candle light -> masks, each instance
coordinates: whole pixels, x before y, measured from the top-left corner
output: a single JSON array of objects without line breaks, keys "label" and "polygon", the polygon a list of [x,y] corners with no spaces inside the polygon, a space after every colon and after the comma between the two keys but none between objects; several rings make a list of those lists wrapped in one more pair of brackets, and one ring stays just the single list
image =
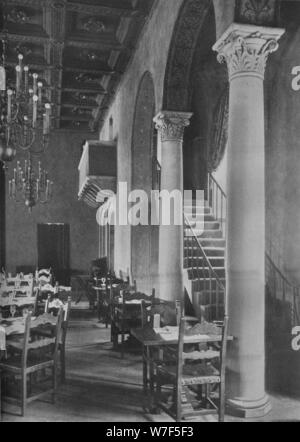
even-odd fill
[{"label": "candle light", "polygon": [[37,179],[36,184],[36,194],[37,200],[39,199],[40,185],[40,181],[41,180]]},{"label": "candle light", "polygon": [[7,109],[7,120],[9,124],[11,122],[12,112],[12,99],[13,91],[10,89],[8,89],[7,94],[8,98]]},{"label": "candle light", "polygon": [[39,103],[42,104],[42,92],[43,84],[42,82],[38,82],[38,91]]},{"label": "candle light", "polygon": [[19,65],[22,71],[22,63],[24,58],[22,54],[20,54],[18,55]]},{"label": "candle light", "polygon": [[26,116],[24,116],[24,135],[25,139],[27,139],[28,131],[28,117]]},{"label": "candle light", "polygon": [[9,197],[12,198],[12,182],[13,181],[9,180]]},{"label": "candle light", "polygon": [[50,125],[51,109],[51,105],[48,103],[45,104],[46,114],[46,132],[47,130],[46,134],[49,134],[50,132]]},{"label": "candle light", "polygon": [[2,66],[0,66],[0,91],[6,91],[6,71],[4,67]]},{"label": "candle light", "polygon": [[33,97],[33,128],[36,128],[37,118],[37,109],[38,97],[39,96],[35,95]]},{"label": "candle light", "polygon": [[37,84],[38,74],[34,73],[33,76],[33,92],[35,96],[37,93]]},{"label": "candle light", "polygon": [[46,187],[46,199],[48,199],[49,195],[49,188],[50,182],[51,181],[47,180]]},{"label": "candle light", "polygon": [[53,190],[53,184],[54,184],[51,180],[50,184],[49,193],[49,198],[52,198]]},{"label": "candle light", "polygon": [[18,95],[20,92],[21,85],[21,81],[22,71],[20,66],[18,66],[20,65],[16,66],[16,91]]},{"label": "candle light", "polygon": [[45,114],[43,114],[43,134],[44,136],[47,135],[47,115]]},{"label": "candle light", "polygon": [[25,79],[25,91],[26,95],[28,93],[29,81],[29,67],[27,66],[24,67]]}]

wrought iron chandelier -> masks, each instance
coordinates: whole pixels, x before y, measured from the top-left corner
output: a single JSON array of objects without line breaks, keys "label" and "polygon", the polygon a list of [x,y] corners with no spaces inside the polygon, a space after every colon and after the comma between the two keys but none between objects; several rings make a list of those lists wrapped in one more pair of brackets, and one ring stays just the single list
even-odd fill
[{"label": "wrought iron chandelier", "polygon": [[8,18],[7,0],[5,0],[3,10],[4,36],[2,40],[2,63],[0,63],[0,161],[5,163],[13,160],[18,149],[25,151],[30,151],[32,155],[43,153],[49,144],[49,138],[51,127],[51,105],[47,99],[47,91],[42,80],[39,78],[37,73],[31,73],[29,66],[23,63],[24,58],[22,53],[18,53],[18,59],[15,69],[15,78],[10,78],[8,74],[6,55],[8,38],[7,24]]},{"label": "wrought iron chandelier", "polygon": [[49,180],[47,170],[42,169],[41,162],[38,163],[38,173],[36,174],[33,167],[31,155],[29,153],[28,160],[25,160],[24,168],[22,168],[20,162],[17,162],[17,166],[14,170],[14,177],[9,182],[9,196],[17,202],[25,202],[25,204],[31,213],[33,207],[38,203],[44,204],[49,202],[52,198],[53,192],[53,182]]},{"label": "wrought iron chandelier", "polygon": [[[0,85],[1,89],[0,100],[1,113],[0,118],[0,159],[4,162],[12,160],[16,154],[18,148],[24,151],[29,151],[33,154],[42,154],[49,145],[49,138],[51,126],[51,104],[43,101],[43,83],[38,80],[38,74],[30,75],[28,66],[23,66],[23,55],[19,53],[18,58],[19,61],[16,67],[16,72],[15,87],[7,87],[5,64],[0,68]],[[7,43],[3,42],[4,47]]]}]

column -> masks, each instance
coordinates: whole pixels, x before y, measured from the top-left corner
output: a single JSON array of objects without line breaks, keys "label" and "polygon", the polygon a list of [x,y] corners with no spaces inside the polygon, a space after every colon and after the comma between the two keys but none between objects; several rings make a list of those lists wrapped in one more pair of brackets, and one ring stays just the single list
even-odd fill
[{"label": "column", "polygon": [[[184,128],[188,126],[192,114],[183,112],[183,113],[163,111],[159,113],[154,120],[161,136],[161,163],[162,167],[161,176],[161,190],[171,192],[179,190],[183,197],[183,151],[182,147],[183,143]],[[184,287],[183,282],[183,223],[176,225],[172,221],[170,225],[161,225],[159,237],[159,298],[169,301],[183,300]],[[183,221],[183,216],[181,212],[181,218]]]},{"label": "column", "polygon": [[265,154],[264,77],[266,64],[269,54],[277,50],[279,38],[285,33],[283,29],[259,27],[252,25],[232,24],[213,48],[218,54],[218,61],[227,63],[230,85],[227,191],[228,195],[226,272],[227,298],[230,327],[229,331],[235,338],[234,343],[229,346],[228,363],[227,395],[229,408],[234,414],[244,417],[257,417],[267,414],[271,408],[268,397],[265,392]]}]

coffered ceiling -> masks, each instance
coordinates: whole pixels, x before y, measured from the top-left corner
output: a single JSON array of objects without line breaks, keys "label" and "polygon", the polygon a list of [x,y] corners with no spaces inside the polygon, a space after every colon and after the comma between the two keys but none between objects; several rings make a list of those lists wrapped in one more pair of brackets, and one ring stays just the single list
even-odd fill
[{"label": "coffered ceiling", "polygon": [[53,103],[53,115],[56,128],[88,129],[97,130],[101,122],[135,48],[140,33],[155,0],[0,0],[0,4],[4,18],[0,38],[8,37],[7,64],[12,76],[19,52],[23,53],[25,63],[30,65],[31,72],[37,72],[47,88],[48,99]]}]

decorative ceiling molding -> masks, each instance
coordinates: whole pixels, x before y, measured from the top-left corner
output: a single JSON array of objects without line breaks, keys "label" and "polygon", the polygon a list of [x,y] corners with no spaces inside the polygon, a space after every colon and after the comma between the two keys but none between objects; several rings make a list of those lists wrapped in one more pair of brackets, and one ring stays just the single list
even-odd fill
[{"label": "decorative ceiling molding", "polygon": [[[90,126],[97,131],[99,121],[103,120],[103,114],[109,105],[129,61],[141,30],[154,0],[130,1],[84,0],[8,0],[8,41],[9,39],[7,67],[13,68],[16,63],[18,52],[22,52],[32,71],[36,71],[47,86],[47,95],[53,106],[53,115],[57,128],[75,127],[82,129],[89,129],[88,119],[92,119]],[[0,39],[6,37],[6,33],[0,30]],[[74,107],[79,109],[74,112],[69,111]]]},{"label": "decorative ceiling molding", "polygon": [[32,16],[28,14],[28,11],[23,8],[14,7],[8,11],[7,16],[8,22],[16,24],[24,24],[30,22]]},{"label": "decorative ceiling molding", "polygon": [[88,16],[90,17],[83,18],[81,21],[82,29],[83,29],[88,32],[99,34],[100,34],[106,31],[106,27],[102,20],[100,18],[93,16]]}]

